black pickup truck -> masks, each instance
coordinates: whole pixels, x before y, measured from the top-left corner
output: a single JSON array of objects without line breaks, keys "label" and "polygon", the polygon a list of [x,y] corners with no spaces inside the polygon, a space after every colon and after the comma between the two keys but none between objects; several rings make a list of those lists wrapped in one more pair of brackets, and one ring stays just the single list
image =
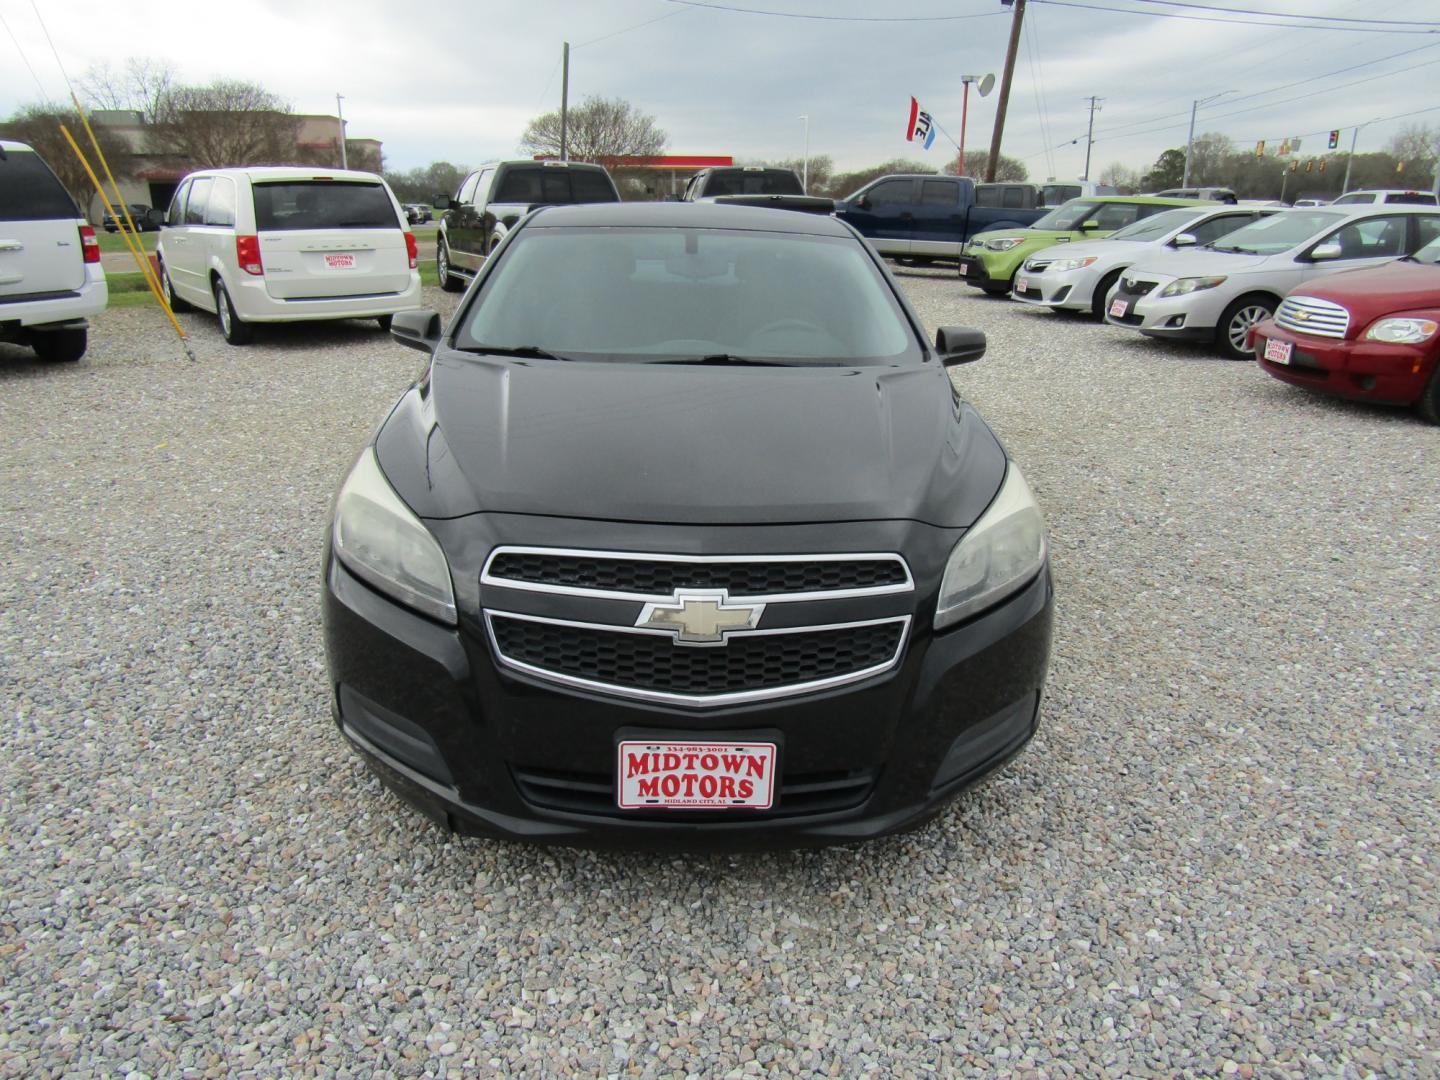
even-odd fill
[{"label": "black pickup truck", "polygon": [[733,166],[702,169],[688,183],[681,200],[689,202],[710,202],[784,209],[829,215],[834,209],[834,200],[827,198],[806,196],[800,179],[792,170],[757,166]]},{"label": "black pickup truck", "polygon": [[435,206],[444,211],[438,228],[436,263],[440,285],[445,291],[460,292],[492,251],[526,213],[538,206],[586,203],[613,203],[621,200],[609,172],[598,164],[522,159],[488,164],[469,174],[459,186],[454,197],[436,196]]},{"label": "black pickup truck", "polygon": [[977,183],[972,178],[923,174],[883,176],[835,204],[835,215],[857,228],[880,254],[917,260],[958,259],[965,243],[973,234],[992,229],[1026,227],[1049,212],[1038,204],[1037,192],[1031,184]]}]

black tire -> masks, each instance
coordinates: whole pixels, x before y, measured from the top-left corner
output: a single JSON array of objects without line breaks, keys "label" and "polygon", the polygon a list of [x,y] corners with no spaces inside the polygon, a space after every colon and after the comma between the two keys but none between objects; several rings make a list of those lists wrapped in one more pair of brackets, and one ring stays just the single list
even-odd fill
[{"label": "black tire", "polygon": [[1095,319],[1103,321],[1105,313],[1106,298],[1121,276],[1123,269],[1118,269],[1107,274],[1098,282],[1092,295],[1091,313]]},{"label": "black tire", "polygon": [[388,333],[391,328],[393,315],[386,315],[378,316],[376,320],[381,330]]},{"label": "black tire", "polygon": [[1239,297],[1224,310],[1215,332],[1215,341],[1217,348],[1227,359],[1239,361],[1251,361],[1255,359],[1254,351],[1245,347],[1244,340],[1247,329],[1274,315],[1277,304],[1273,298],[1260,293]]},{"label": "black tire", "polygon": [[214,293],[216,300],[217,316],[221,332],[227,343],[233,346],[242,346],[247,344],[253,339],[254,329],[252,325],[241,320],[236,313],[223,282],[216,280],[214,287]]},{"label": "black tire", "polygon": [[1415,409],[1421,417],[1430,423],[1440,425],[1440,365],[1437,366],[1420,398],[1415,402]]},{"label": "black tire", "polygon": [[161,290],[172,312],[177,313],[191,310],[192,305],[180,298],[175,292],[166,267],[162,259],[159,263]]},{"label": "black tire", "polygon": [[440,288],[447,292],[461,292],[465,283],[450,273],[450,268],[447,244],[442,239],[437,242],[436,265]]},{"label": "black tire", "polygon": [[34,332],[29,341],[38,358],[47,362],[65,363],[76,362],[84,356],[88,345],[88,331],[84,328]]}]

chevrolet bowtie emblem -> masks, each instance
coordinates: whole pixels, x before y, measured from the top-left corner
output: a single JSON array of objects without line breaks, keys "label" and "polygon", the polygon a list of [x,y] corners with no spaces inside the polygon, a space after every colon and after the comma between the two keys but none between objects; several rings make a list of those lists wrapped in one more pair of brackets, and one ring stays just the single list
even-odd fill
[{"label": "chevrolet bowtie emblem", "polygon": [[728,631],[755,629],[764,610],[765,604],[731,604],[725,591],[705,591],[677,590],[672,600],[646,603],[635,625],[639,628],[671,631],[677,644],[690,645],[725,645]]},{"label": "chevrolet bowtie emblem", "polygon": [[1299,321],[1305,321],[1309,319],[1309,313],[1302,309],[1293,312],[1292,317]]}]

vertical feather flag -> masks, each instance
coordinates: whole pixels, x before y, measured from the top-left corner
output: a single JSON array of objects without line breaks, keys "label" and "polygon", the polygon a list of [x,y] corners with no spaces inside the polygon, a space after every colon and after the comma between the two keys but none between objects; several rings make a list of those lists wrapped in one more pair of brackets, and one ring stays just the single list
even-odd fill
[{"label": "vertical feather flag", "polygon": [[935,138],[935,129],[931,114],[919,108],[917,99],[912,96],[910,102],[910,111],[906,137],[908,141],[921,141],[924,149],[929,150]]}]

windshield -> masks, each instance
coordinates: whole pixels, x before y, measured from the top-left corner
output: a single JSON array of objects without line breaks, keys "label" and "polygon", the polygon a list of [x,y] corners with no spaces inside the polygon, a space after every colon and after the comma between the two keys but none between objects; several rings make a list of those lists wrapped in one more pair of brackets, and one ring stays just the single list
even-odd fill
[{"label": "windshield", "polygon": [[258,232],[317,229],[372,228],[399,228],[400,224],[396,211],[385,188],[379,183],[340,181],[301,181],[297,182],[261,182],[253,185],[254,206]]},{"label": "windshield", "polygon": [[1440,265],[1440,237],[1416,251],[1412,257],[1414,261],[1435,265]]},{"label": "windshield", "polygon": [[915,338],[893,292],[861,244],[853,238],[709,229],[572,227],[519,230],[471,305],[454,340],[460,349],[537,350],[567,359],[633,361],[755,360],[802,364],[893,363],[922,357]]},{"label": "windshield", "polygon": [[1072,200],[1046,214],[1031,225],[1031,229],[1062,231],[1075,231],[1079,225],[1095,214],[1103,204],[1090,200]]},{"label": "windshield", "polygon": [[1216,251],[1268,255],[1287,251],[1344,220],[1345,214],[1304,210],[1300,211],[1291,210],[1279,212],[1238,229],[1212,244],[1211,248]]},{"label": "windshield", "polygon": [[705,185],[705,196],[763,195],[803,195],[802,186],[794,174],[784,170],[773,170],[748,172],[740,170],[713,173]]},{"label": "windshield", "polygon": [[1180,208],[1160,213],[1134,223],[1112,234],[1108,239],[1117,240],[1148,241],[1158,240],[1173,232],[1204,217],[1206,212],[1184,208]]}]

